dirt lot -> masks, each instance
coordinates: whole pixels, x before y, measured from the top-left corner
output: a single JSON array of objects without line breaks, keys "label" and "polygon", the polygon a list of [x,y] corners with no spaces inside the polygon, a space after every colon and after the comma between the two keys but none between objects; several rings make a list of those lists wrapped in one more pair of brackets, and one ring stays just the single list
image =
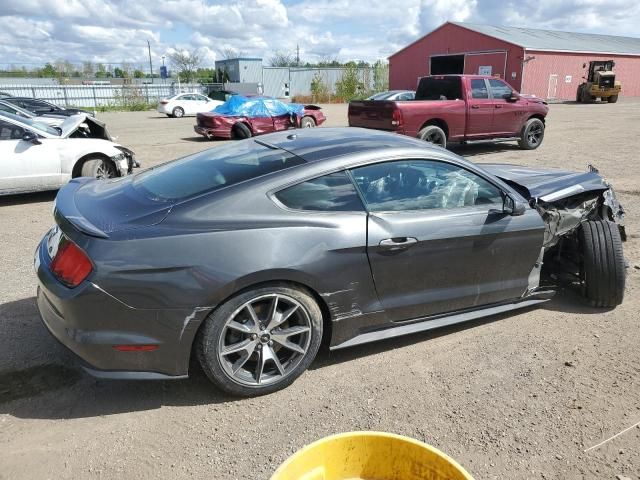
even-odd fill
[{"label": "dirt lot", "polygon": [[[637,141],[640,134],[640,103],[623,101],[614,105],[551,105],[546,139],[539,150],[524,153],[511,144],[457,148],[457,152],[479,162],[506,162],[583,169],[591,162],[614,184],[627,211],[629,239],[624,248],[630,266],[624,305],[612,311],[590,309],[572,292],[563,293],[541,308],[504,315],[458,327],[333,353],[322,352],[309,370],[290,389],[249,401],[227,398],[212,388],[197,369],[189,380],[176,382],[113,382],[96,380],[83,373],[40,323],[34,300],[36,282],[32,267],[33,250],[51,223],[52,193],[0,199],[0,414],[0,479],[159,478],[266,479],[284,459],[304,445],[329,434],[354,430],[381,430],[407,435],[434,445],[460,461],[476,479],[593,479],[640,478],[640,427],[635,427],[596,449],[583,451],[640,421],[640,330],[638,326],[640,302],[640,171]],[[100,114],[120,142],[134,149],[145,166],[221,144],[193,138],[193,119],[168,119],[151,112]],[[326,110],[330,125],[346,125],[346,107],[329,105]]]}]

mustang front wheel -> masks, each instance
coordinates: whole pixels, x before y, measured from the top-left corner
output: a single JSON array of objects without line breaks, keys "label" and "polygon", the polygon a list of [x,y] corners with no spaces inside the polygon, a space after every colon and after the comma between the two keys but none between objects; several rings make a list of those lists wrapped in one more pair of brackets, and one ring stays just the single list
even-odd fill
[{"label": "mustang front wheel", "polygon": [[604,220],[583,222],[579,232],[579,237],[582,253],[582,263],[581,274],[585,295],[594,307],[614,307],[622,303],[625,286],[625,278],[626,274],[622,243],[619,228],[615,223]]},{"label": "mustang front wheel", "polygon": [[304,290],[282,285],[275,285],[251,290],[234,297],[215,310],[206,320],[198,336],[196,346],[198,358],[207,376],[216,386],[229,393],[240,396],[254,396],[274,392],[289,385],[306,370],[317,354],[322,336],[322,314],[313,297]]}]

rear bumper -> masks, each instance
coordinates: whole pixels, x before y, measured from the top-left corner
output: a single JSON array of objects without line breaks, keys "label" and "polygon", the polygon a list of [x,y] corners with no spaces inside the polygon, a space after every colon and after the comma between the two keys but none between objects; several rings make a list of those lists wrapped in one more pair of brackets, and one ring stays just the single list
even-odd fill
[{"label": "rear bumper", "polygon": [[195,132],[208,138],[222,138],[231,139],[231,131],[227,128],[221,128],[215,129],[217,128],[203,127],[195,124],[194,129]]},{"label": "rear bumper", "polygon": [[[155,310],[131,308],[102,290],[89,279],[74,289],[69,289],[56,280],[49,268],[50,262],[44,240],[38,247],[34,264],[38,275],[37,305],[44,325],[57,340],[81,359],[81,364],[90,374],[102,378],[127,379],[178,379],[187,377],[192,342],[198,327],[206,313],[198,310]],[[156,351],[117,351],[113,345],[159,345]]]}]

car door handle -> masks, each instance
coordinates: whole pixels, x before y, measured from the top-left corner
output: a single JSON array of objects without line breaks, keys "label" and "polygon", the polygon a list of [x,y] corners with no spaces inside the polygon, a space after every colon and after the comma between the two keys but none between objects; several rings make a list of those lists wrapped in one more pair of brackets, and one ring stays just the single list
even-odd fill
[{"label": "car door handle", "polygon": [[388,248],[393,249],[407,248],[417,243],[417,239],[413,237],[393,237],[395,238],[384,239],[379,242],[380,246]]},{"label": "car door handle", "polygon": [[474,109],[478,109],[480,108],[479,105],[471,105],[471,108]]},{"label": "car door handle", "polygon": [[495,108],[499,109],[502,108],[502,105],[495,105]]}]

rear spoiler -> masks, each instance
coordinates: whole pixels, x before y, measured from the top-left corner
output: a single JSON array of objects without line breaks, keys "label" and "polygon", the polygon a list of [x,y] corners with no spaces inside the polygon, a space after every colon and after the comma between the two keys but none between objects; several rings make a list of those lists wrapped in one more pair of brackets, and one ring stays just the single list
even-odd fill
[{"label": "rear spoiler", "polygon": [[59,225],[65,222],[70,224],[79,231],[90,236],[101,238],[109,238],[107,234],[88,221],[80,212],[75,203],[74,197],[77,190],[84,184],[95,179],[87,177],[81,177],[79,178],[71,179],[68,184],[61,188],[56,197],[54,205],[54,218]]}]

